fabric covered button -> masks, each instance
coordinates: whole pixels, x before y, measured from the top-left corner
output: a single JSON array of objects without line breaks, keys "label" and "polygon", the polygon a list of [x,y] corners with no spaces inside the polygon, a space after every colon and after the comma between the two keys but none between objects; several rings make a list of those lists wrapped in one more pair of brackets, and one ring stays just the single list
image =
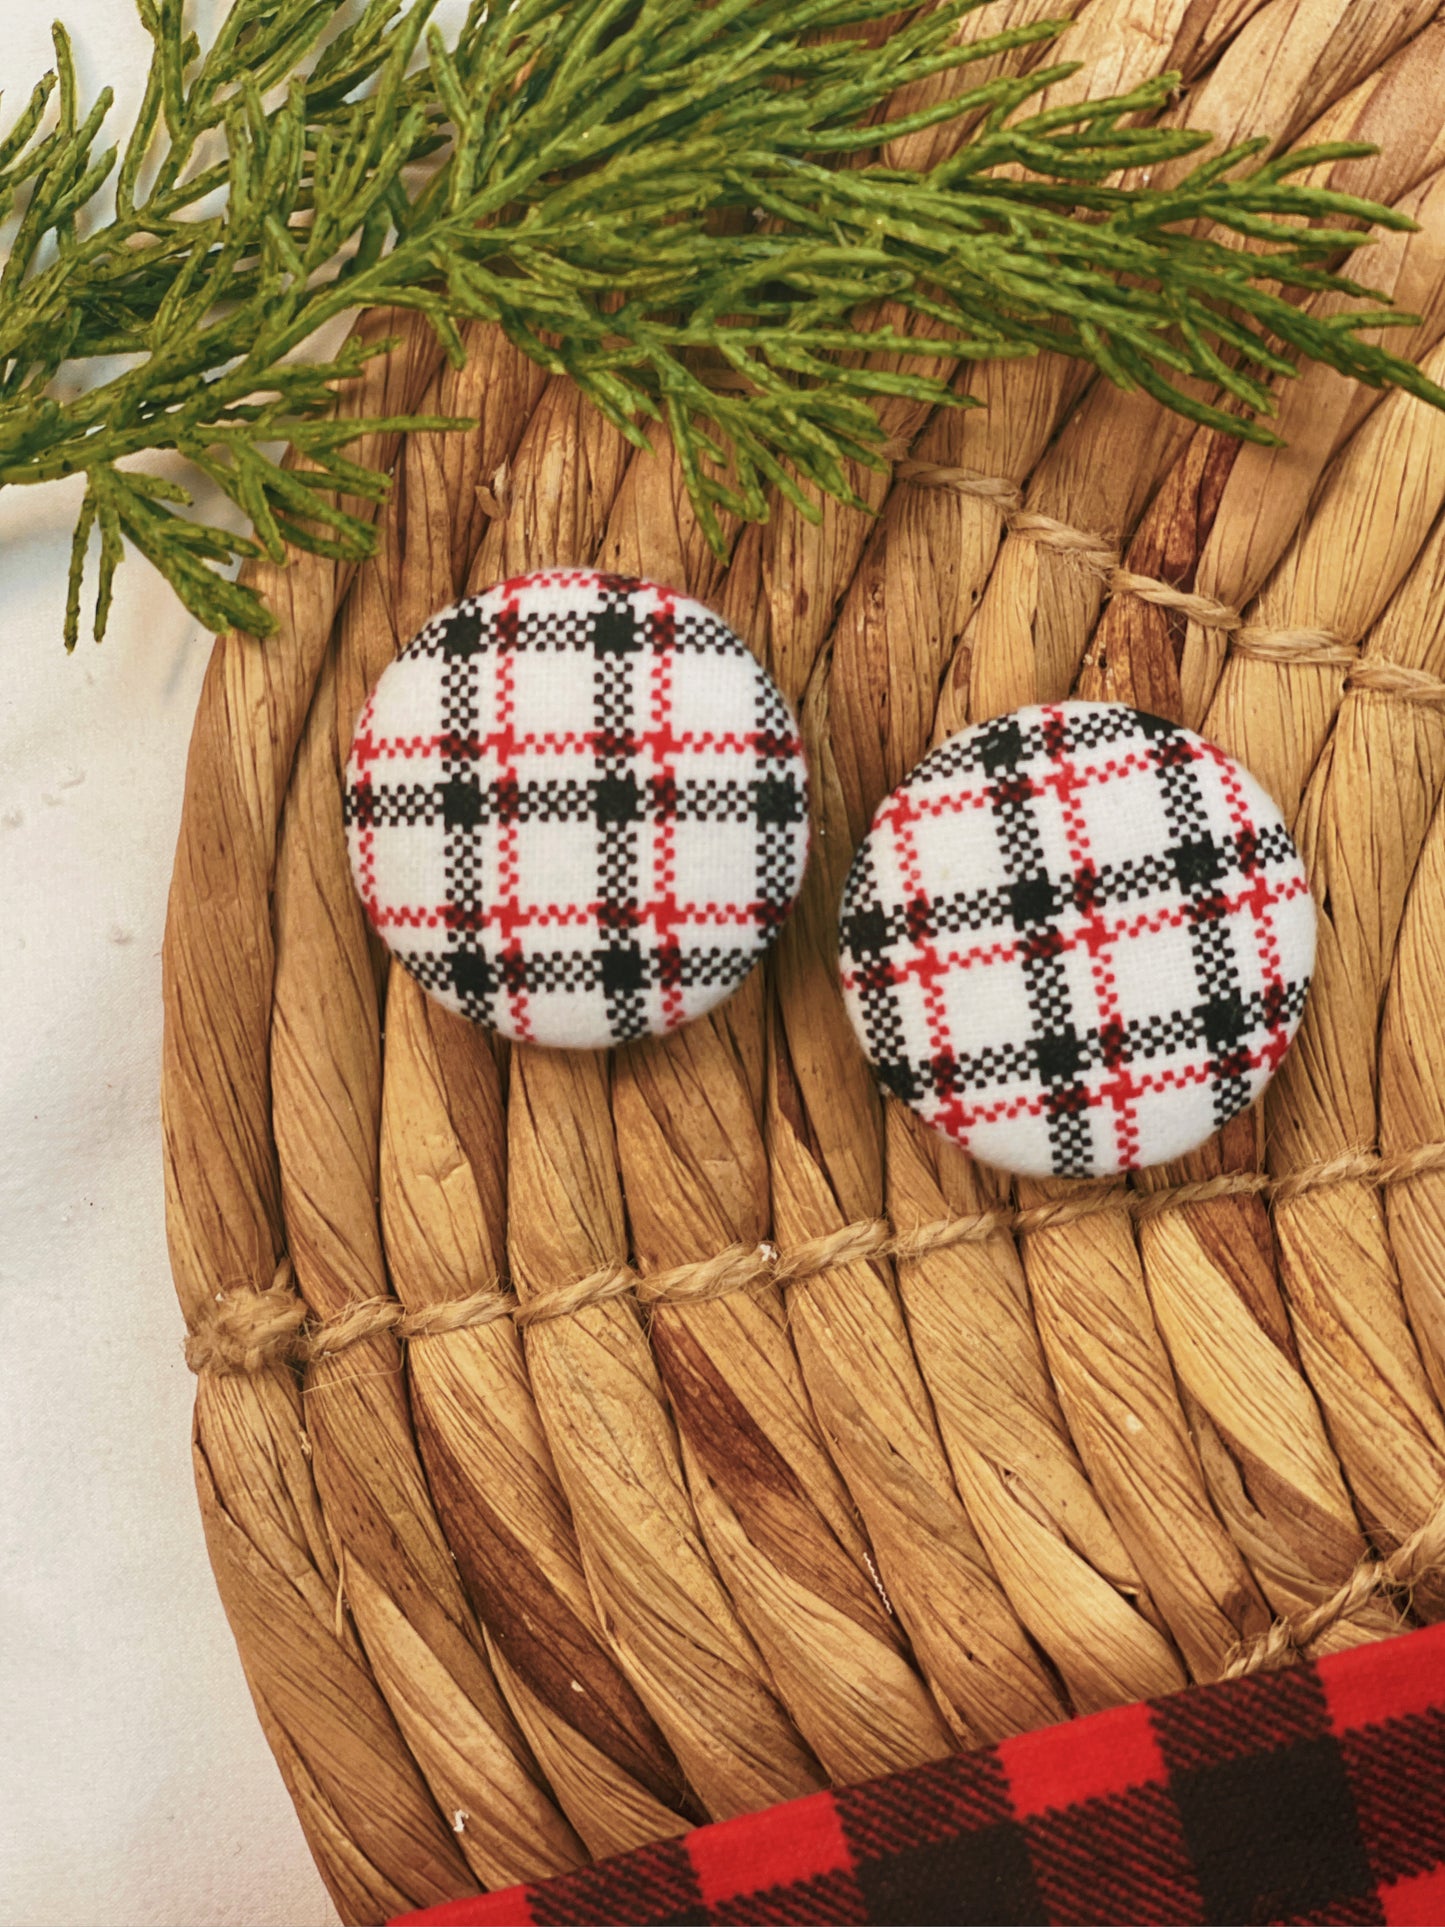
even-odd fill
[{"label": "fabric covered button", "polygon": [[806,772],[797,728],[783,698],[738,638],[702,604],[664,587],[590,572],[558,569],[509,581],[437,614],[379,680],[358,721],[346,775],[345,818],[353,873],[370,921],[405,966],[442,1003],[517,1040],[594,1049],[678,1027],[728,996],[775,938],[801,886],[808,840]]},{"label": "fabric covered button", "polygon": [[1240,764],[1191,731],[1120,705],[1069,702],[1020,710],[966,730],[932,752],[881,805],[847,879],[841,921],[841,977],[852,1022],[884,1085],[980,1159],[1021,1174],[1100,1177],[1174,1158],[1197,1146],[1261,1093],[1299,1026],[1314,956],[1315,915],[1302,862],[1275,804]]}]

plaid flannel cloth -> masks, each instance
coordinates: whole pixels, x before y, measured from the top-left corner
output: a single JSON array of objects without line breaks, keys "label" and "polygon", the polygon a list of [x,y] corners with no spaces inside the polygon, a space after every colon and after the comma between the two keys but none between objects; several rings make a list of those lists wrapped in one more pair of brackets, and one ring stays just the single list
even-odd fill
[{"label": "plaid flannel cloth", "polygon": [[662,1926],[666,1923],[906,1923],[910,1927],[971,1923],[1388,1923],[1445,1923],[1445,1625],[1267,1676],[1209,1686],[1028,1734],[999,1746],[712,1826],[563,1877],[457,1902],[406,1917],[438,1927]]}]

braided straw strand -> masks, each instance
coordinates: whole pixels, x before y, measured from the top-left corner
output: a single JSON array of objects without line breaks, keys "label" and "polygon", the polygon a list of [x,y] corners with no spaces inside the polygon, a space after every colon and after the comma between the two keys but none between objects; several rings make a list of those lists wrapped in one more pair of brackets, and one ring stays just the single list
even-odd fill
[{"label": "braided straw strand", "polygon": [[[1401,897],[1440,779],[1427,752],[1436,727],[1419,704],[1389,705],[1349,694],[1338,667],[1267,664],[1230,654],[1205,721],[1205,733],[1253,771],[1298,830],[1320,915],[1315,981],[1300,1034],[1266,1103],[1270,1169],[1284,1179],[1376,1133],[1376,1036]],[[1376,1187],[1348,1183],[1299,1195],[1277,1194],[1273,1221],[1279,1272],[1293,1335],[1365,1528],[1382,1552],[1428,1511],[1445,1478],[1445,1426],[1407,1310]],[[1323,628],[1352,642],[1372,658],[1406,658],[1414,647],[1433,648],[1439,621],[1398,620],[1396,611],[1428,612],[1438,553],[1437,519],[1445,496],[1445,422],[1435,411],[1392,396],[1375,409],[1325,474],[1312,510],[1254,605],[1272,625]],[[1414,1592],[1415,1612],[1434,1619],[1445,1611],[1445,1589],[1436,1578]],[[1445,342],[1424,356],[1424,369],[1445,372]],[[1351,558],[1367,550],[1376,566],[1361,570]],[[1436,208],[1435,236],[1445,233],[1445,214]]]},{"label": "braided straw strand", "polygon": [[[359,581],[341,614],[332,651],[322,667],[293,770],[278,848],[273,910],[276,950],[271,1059],[272,1111],[288,1245],[299,1288],[318,1320],[338,1319],[349,1348],[315,1348],[304,1369],[303,1388],[318,1490],[345,1560],[347,1600],[394,1717],[443,1815],[466,1809],[475,1817],[456,1842],[474,1877],[492,1886],[514,1875],[535,1879],[579,1865],[588,1855],[555,1801],[492,1666],[487,1640],[464,1589],[425,1474],[395,1338],[354,1318],[353,1305],[385,1294],[388,1282],[378,1211],[381,1095],[381,1011],[364,915],[352,881],[342,817],[342,761],[364,693],[394,654],[394,637]],[[511,397],[501,381],[490,399],[500,411]]]},{"label": "braided straw strand", "polygon": [[[282,1241],[267,1066],[273,991],[270,897],[285,786],[319,670],[352,570],[324,557],[305,555],[284,566],[248,562],[245,575],[278,618],[280,633],[267,644],[234,633],[217,640],[197,712],[163,950],[164,1035],[161,1088],[168,1238],[176,1290],[195,1338],[215,1321],[217,1279],[244,1281],[264,1294],[274,1289]],[[348,1616],[335,1608],[342,1582],[305,1445],[303,1409],[295,1381],[265,1370],[225,1376],[207,1370],[198,1380],[193,1460],[208,1550],[255,1704],[324,1882],[344,1920],[370,1921],[452,1897],[474,1879],[400,1734]],[[341,394],[338,410],[377,418],[415,410],[442,356],[422,316],[372,313],[357,325],[363,338],[397,342]],[[362,463],[389,467],[397,437],[351,451]],[[372,504],[351,504],[350,512],[370,520]]]}]

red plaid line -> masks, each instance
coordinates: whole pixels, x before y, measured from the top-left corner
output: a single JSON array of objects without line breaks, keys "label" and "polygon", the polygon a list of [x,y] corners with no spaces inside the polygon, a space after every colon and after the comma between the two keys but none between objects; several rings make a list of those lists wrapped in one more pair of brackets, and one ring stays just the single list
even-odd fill
[{"label": "red plaid line", "polygon": [[1220,1923],[1378,1923],[1399,1927],[1445,1920],[1445,1627],[1436,1627],[1281,1673],[1209,1687],[1085,1718],[862,1786],[825,1793],[691,1833],[570,1876],[452,1903],[406,1919],[436,1927],[599,1927],[603,1923],[680,1927],[685,1923],[948,1923]]},{"label": "red plaid line", "polygon": [[572,569],[514,579],[437,615],[379,681],[359,720],[347,772],[346,823],[356,883],[371,922],[425,987],[450,1007],[521,1040],[594,1048],[673,1028],[716,1003],[741,981],[776,934],[800,887],[807,840],[806,777],[798,735],[784,701],[739,640],[703,606],[664,587]]},{"label": "red plaid line", "polygon": [[1277,1066],[1300,1020],[1313,954],[1313,909],[1302,864],[1275,807],[1241,767],[1190,731],[1117,705],[1069,703],[1024,710],[965,732],[929,756],[881,806],[847,881],[842,918],[842,987],[858,1033],[884,1084],[976,1155],[1016,1171],[1075,1176],[1103,1175],[1174,1157],[1202,1141],[1254,1098]]}]

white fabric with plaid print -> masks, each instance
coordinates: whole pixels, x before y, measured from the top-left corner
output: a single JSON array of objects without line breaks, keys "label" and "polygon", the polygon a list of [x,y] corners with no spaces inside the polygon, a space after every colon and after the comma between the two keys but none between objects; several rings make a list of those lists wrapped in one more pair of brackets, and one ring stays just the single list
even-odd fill
[{"label": "white fabric with plaid print", "polygon": [[436,615],[380,680],[359,718],[347,770],[345,814],[353,874],[372,925],[423,985],[447,1006],[521,1041],[594,1049],[677,1028],[729,995],[774,939],[800,888],[807,850],[807,776],[795,723],[782,697],[738,638],[702,604],[664,587],[580,570],[555,570],[508,581]]},{"label": "white fabric with plaid print", "polygon": [[1190,730],[1118,705],[1071,702],[1021,710],[966,730],[929,755],[881,805],[847,880],[841,922],[841,977],[852,1022],[884,1085],[981,1159],[1022,1175],[1105,1176],[1174,1158],[1197,1146],[1259,1095],[1299,1026],[1313,961],[1316,919],[1302,862],[1274,803],[1240,765]]}]

